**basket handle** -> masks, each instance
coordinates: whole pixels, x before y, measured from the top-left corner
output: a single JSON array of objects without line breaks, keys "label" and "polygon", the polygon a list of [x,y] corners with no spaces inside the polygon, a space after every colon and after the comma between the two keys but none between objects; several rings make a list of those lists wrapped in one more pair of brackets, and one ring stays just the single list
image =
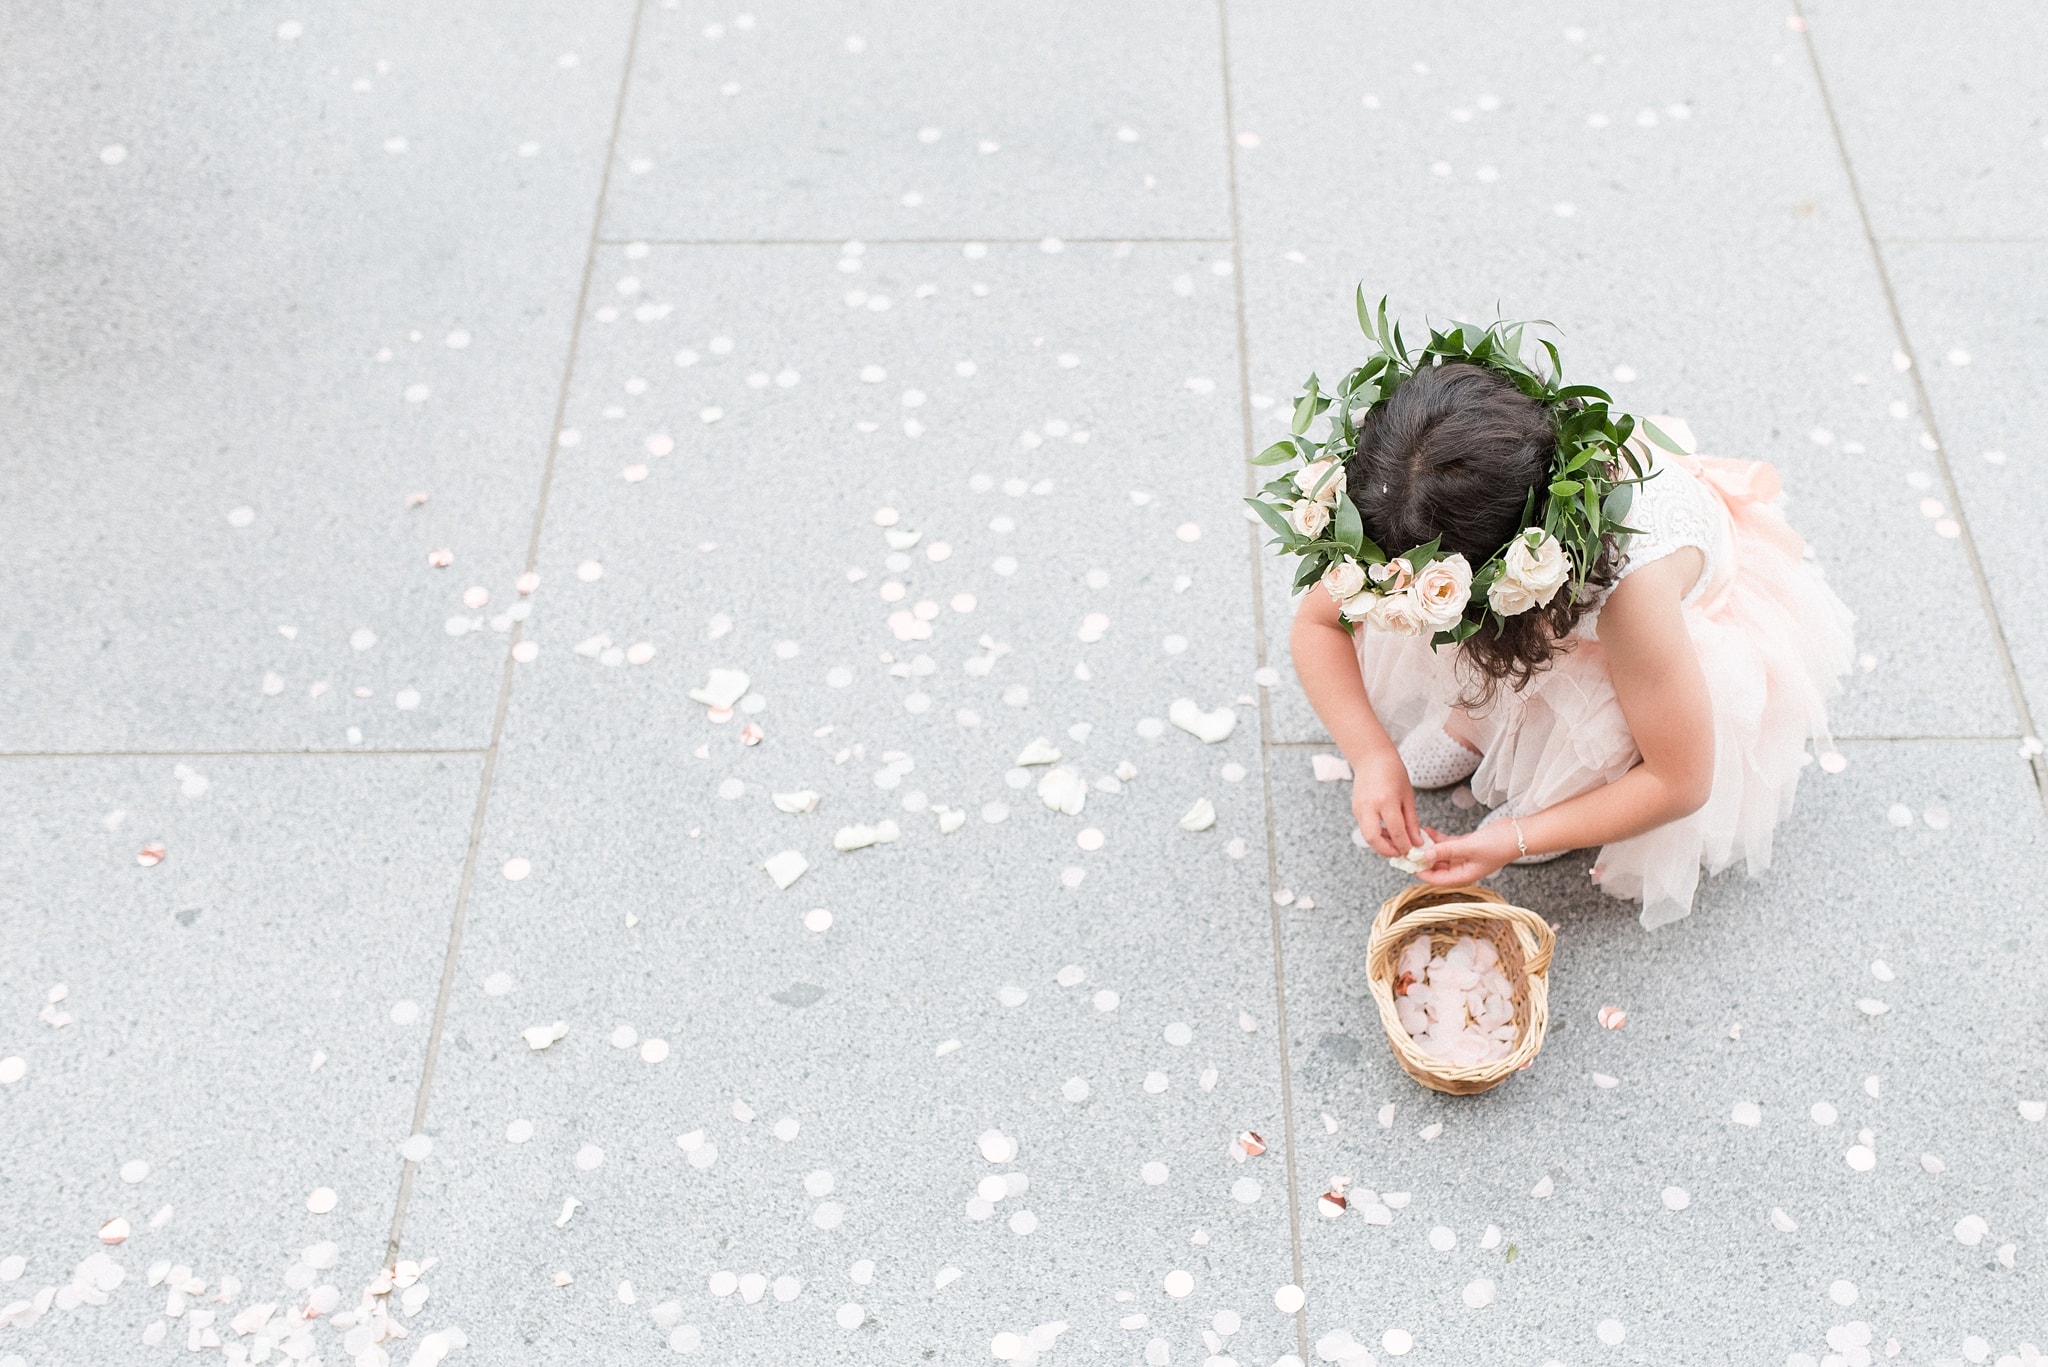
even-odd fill
[{"label": "basket handle", "polygon": [[1546,974],[1553,958],[1555,936],[1548,923],[1538,914],[1520,907],[1510,905],[1502,910],[1511,913],[1503,918],[1513,924],[1522,943],[1527,971],[1533,974]]},{"label": "basket handle", "polygon": [[1513,928],[1522,948],[1526,970],[1533,974],[1546,973],[1552,961],[1555,937],[1548,923],[1536,913],[1509,903],[1473,901],[1446,903],[1406,912],[1395,922],[1404,929],[1418,929],[1478,917],[1505,922]]}]

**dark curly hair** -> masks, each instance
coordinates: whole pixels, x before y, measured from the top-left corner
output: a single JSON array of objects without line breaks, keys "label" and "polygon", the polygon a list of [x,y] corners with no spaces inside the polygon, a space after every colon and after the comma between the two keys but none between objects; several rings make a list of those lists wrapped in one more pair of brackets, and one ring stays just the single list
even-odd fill
[{"label": "dark curly hair", "polygon": [[[1530,491],[1545,486],[1558,441],[1549,413],[1497,371],[1461,361],[1426,366],[1405,382],[1361,423],[1355,452],[1346,460],[1346,487],[1369,536],[1391,556],[1441,537],[1443,551],[1461,553],[1476,570],[1520,530]],[[1616,538],[1608,535],[1598,561],[1587,574],[1584,595],[1575,599],[1569,583],[1549,604],[1486,626],[1462,643],[1466,706],[1485,706],[1503,681],[1517,691],[1571,646],[1571,631],[1601,591],[1616,582]]]}]

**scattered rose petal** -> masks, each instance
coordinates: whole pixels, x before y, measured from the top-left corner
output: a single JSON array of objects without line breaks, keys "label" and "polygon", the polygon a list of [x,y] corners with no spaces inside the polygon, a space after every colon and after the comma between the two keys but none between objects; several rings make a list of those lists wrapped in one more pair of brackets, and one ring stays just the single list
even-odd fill
[{"label": "scattered rose petal", "polygon": [[1182,698],[1174,701],[1169,707],[1168,718],[1172,724],[1206,743],[1215,744],[1227,740],[1234,730],[1236,719],[1236,712],[1228,706],[1205,712],[1192,699]]},{"label": "scattered rose petal", "polygon": [[778,889],[787,889],[809,869],[808,861],[802,853],[794,850],[778,853],[765,860],[762,866],[774,882]]},{"label": "scattered rose petal", "polygon": [[521,1031],[521,1037],[533,1051],[544,1050],[566,1036],[568,1027],[565,1021],[557,1021],[550,1024],[530,1026]]},{"label": "scattered rose petal", "polygon": [[1050,810],[1067,815],[1079,815],[1085,806],[1089,786],[1079,772],[1069,767],[1062,766],[1050,769],[1038,779],[1037,793],[1044,805]]}]

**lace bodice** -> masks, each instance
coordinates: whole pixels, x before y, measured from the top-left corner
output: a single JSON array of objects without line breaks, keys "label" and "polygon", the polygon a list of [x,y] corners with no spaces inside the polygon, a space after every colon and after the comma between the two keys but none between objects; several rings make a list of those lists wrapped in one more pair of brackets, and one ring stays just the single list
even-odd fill
[{"label": "lace bodice", "polygon": [[[1695,475],[1676,462],[1656,460],[1653,455],[1654,476],[1638,488],[1626,522],[1640,532],[1623,544],[1617,583],[1634,571],[1687,547],[1698,549],[1704,558],[1703,570],[1681,600],[1688,606],[1722,577],[1731,552],[1731,530],[1725,508]],[[1579,622],[1576,633],[1589,639],[1597,639],[1599,603]]]}]

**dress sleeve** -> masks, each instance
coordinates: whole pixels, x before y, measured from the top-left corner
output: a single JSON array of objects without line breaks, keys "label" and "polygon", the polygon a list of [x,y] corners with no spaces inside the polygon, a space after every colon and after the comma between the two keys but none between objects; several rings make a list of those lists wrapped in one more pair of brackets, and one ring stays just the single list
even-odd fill
[{"label": "dress sleeve", "polygon": [[[1728,551],[1729,539],[1726,516],[1712,495],[1689,470],[1675,461],[1659,460],[1653,451],[1649,456],[1653,476],[1640,485],[1626,520],[1637,532],[1626,538],[1622,546],[1616,584],[1633,572],[1688,547],[1700,550],[1705,563],[1699,576],[1682,600],[1689,605],[1718,577]],[[1575,633],[1588,639],[1598,639],[1598,617],[1605,593],[1579,622]]]}]

